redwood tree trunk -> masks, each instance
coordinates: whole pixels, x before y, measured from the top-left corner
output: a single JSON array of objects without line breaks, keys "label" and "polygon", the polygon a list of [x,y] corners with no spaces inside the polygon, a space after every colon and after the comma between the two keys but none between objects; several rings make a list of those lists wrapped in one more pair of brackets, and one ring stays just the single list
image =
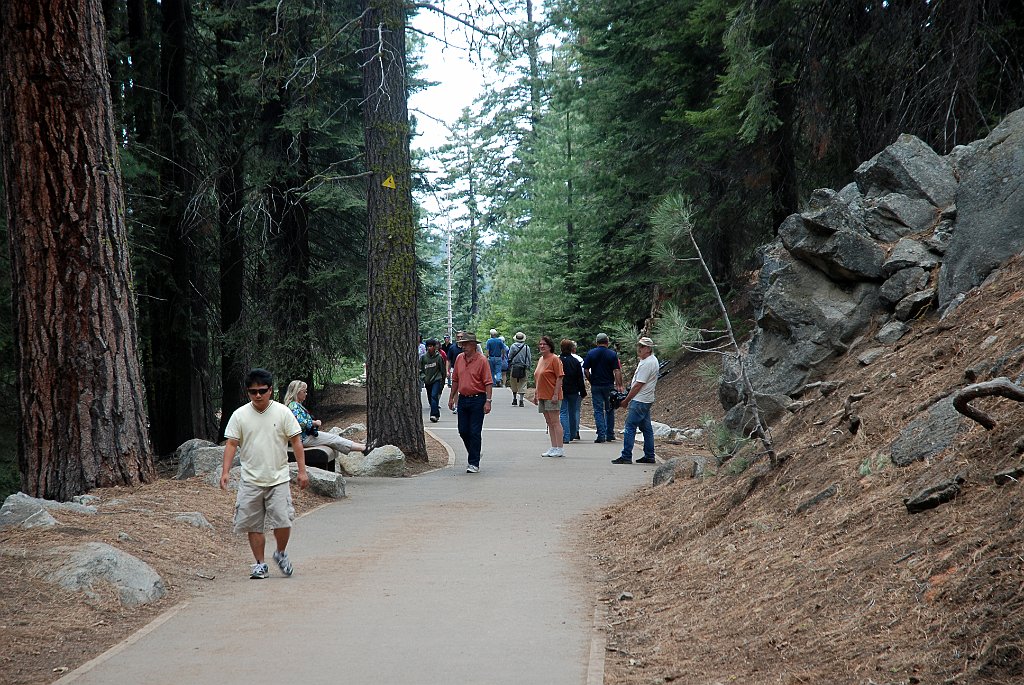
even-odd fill
[{"label": "redwood tree trunk", "polygon": [[367,404],[368,438],[370,445],[392,444],[400,448],[409,459],[426,460],[418,377],[417,353],[417,298],[414,213],[411,192],[411,171],[405,66],[405,6],[401,0],[366,0],[366,12],[363,19],[361,59],[363,63],[365,143],[368,169],[373,172],[368,185],[368,289]]},{"label": "redwood tree trunk", "polygon": [[63,501],[97,486],[130,485],[151,480],[154,474],[139,361],[134,303],[125,225],[125,214],[104,43],[101,0],[46,0],[0,3],[0,135],[9,230],[17,349],[19,413],[19,462],[24,492]]}]

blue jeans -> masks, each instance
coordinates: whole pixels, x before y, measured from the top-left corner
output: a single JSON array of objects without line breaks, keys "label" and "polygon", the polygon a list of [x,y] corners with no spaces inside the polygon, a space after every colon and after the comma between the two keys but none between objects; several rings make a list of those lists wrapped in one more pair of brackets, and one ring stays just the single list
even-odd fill
[{"label": "blue jeans", "polygon": [[579,412],[582,397],[578,394],[564,394],[560,409],[560,421],[563,432],[563,442],[570,442],[578,432],[579,428]]},{"label": "blue jeans", "polygon": [[643,436],[644,440],[643,450],[645,458],[653,459],[655,455],[654,446],[654,433],[650,415],[650,410],[653,403],[645,403],[632,400],[629,405],[624,427],[623,445],[621,459],[631,459],[635,438],[635,434],[638,426]]},{"label": "blue jeans", "polygon": [[594,411],[595,423],[598,438],[610,439],[614,437],[614,409],[611,408],[609,401],[609,396],[615,386],[591,386],[591,393]]},{"label": "blue jeans", "polygon": [[440,415],[439,400],[444,382],[443,378],[431,383],[427,384],[426,388],[429,401],[430,411],[430,417],[439,417]]},{"label": "blue jeans", "polygon": [[500,385],[502,376],[502,357],[489,357],[488,360],[491,374],[494,385]]},{"label": "blue jeans", "polygon": [[463,441],[468,453],[468,463],[475,466],[479,466],[481,453],[482,431],[484,416],[485,395],[481,394],[473,396],[459,396],[457,403],[457,411],[458,432]]}]

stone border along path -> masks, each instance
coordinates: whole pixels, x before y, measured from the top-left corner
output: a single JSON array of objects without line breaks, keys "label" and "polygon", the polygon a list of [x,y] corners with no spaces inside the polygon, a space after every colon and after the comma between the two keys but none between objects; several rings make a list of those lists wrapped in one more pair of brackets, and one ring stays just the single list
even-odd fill
[{"label": "stone border along path", "polygon": [[499,388],[485,424],[480,474],[465,474],[465,451],[456,431],[455,416],[443,406],[440,423],[426,425],[455,450],[455,466],[404,479],[349,478],[349,498],[317,508],[297,521],[289,549],[296,571],[285,579],[272,564],[269,580],[248,580],[249,558],[238,558],[237,574],[216,578],[210,590],[174,608],[107,653],[58,680],[59,685],[130,683],[137,685],[254,685],[260,683],[430,685],[598,685],[604,680],[604,605],[595,605],[596,585],[573,530],[574,520],[650,482],[653,466],[611,464],[622,443],[593,444],[594,431],[583,431],[583,442],[566,446],[566,458],[541,458],[549,443],[535,405],[511,408],[509,391]]}]

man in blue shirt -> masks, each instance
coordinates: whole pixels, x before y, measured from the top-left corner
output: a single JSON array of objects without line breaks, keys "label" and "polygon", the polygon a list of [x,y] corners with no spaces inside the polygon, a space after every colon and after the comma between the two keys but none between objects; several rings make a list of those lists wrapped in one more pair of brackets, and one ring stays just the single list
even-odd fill
[{"label": "man in blue shirt", "polygon": [[617,353],[609,347],[610,340],[607,334],[599,333],[595,339],[595,347],[589,350],[583,362],[584,373],[591,386],[591,393],[597,434],[596,443],[615,441],[614,420],[614,411],[609,402],[609,396],[613,388],[623,392],[623,385],[619,359]]},{"label": "man in blue shirt", "polygon": [[493,380],[494,387],[501,387],[502,373],[502,364],[508,349],[504,342],[498,335],[498,331],[492,328],[490,331],[490,337],[487,341],[485,347],[489,365]]}]

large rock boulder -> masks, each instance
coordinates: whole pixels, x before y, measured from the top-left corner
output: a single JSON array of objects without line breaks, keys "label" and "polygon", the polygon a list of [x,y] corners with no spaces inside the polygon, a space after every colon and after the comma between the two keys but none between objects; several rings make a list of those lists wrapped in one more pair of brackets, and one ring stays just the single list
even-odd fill
[{"label": "large rock boulder", "polygon": [[[205,477],[212,473],[216,473],[218,477],[222,468],[224,456],[225,447],[215,445],[206,441],[192,440],[179,447],[179,464],[176,478],[180,480],[198,476]],[[239,456],[236,452],[232,466],[239,466]],[[194,443],[190,449],[182,449],[190,443]]]},{"label": "large rock boulder", "polygon": [[901,134],[895,143],[887,147],[857,169],[855,173],[856,182],[862,194],[868,198],[880,198],[895,193],[911,198],[923,199],[939,209],[945,208],[954,202],[957,188],[957,182],[951,162],[935,153],[927,144],[913,135]]},{"label": "large rock boulder", "polygon": [[[346,497],[346,482],[342,474],[308,466],[306,470],[309,478],[309,487],[310,491],[321,496],[333,499],[338,499]],[[297,479],[298,469],[297,465],[291,464],[290,469],[291,482],[295,483]]]},{"label": "large rock boulder", "polygon": [[879,280],[883,277],[881,269],[886,253],[874,240],[865,234],[851,230],[836,230],[830,233],[823,232],[821,225],[807,220],[803,214],[793,214],[785,220],[779,230],[779,235],[786,249],[794,256],[815,267],[833,279],[846,281]]},{"label": "large rock boulder", "polygon": [[57,521],[42,505],[40,500],[20,492],[8,496],[0,509],[0,530],[7,528],[22,528],[45,527],[57,525]]},{"label": "large rock boulder", "polygon": [[373,477],[399,477],[405,474],[406,458],[400,449],[392,445],[385,445],[375,448],[367,456],[354,451],[340,457],[342,468],[345,473],[352,476]]},{"label": "large rock boulder", "polygon": [[1002,122],[978,145],[971,146],[972,154],[966,155],[960,160],[961,179],[956,198],[957,209],[954,232],[948,245],[938,285],[938,305],[943,310],[960,295],[981,284],[991,272],[1008,258],[1024,249],[1024,171],[1024,108],[1011,114]]},{"label": "large rock boulder", "polygon": [[892,462],[898,466],[907,466],[917,461],[932,457],[948,448],[957,434],[966,427],[967,421],[953,406],[952,398],[946,398],[933,405],[909,424],[891,444],[890,451]]},{"label": "large rock boulder", "polygon": [[[873,283],[837,284],[820,271],[794,258],[777,242],[764,252],[756,311],[758,329],[748,345],[745,360],[746,370],[756,391],[765,395],[789,395],[804,385],[814,367],[844,351],[861,329],[867,325],[878,306],[878,285]],[[724,407],[730,408],[741,402],[744,395],[735,363],[727,357],[723,382],[720,386],[720,397]]]},{"label": "large rock boulder", "polygon": [[133,556],[106,544],[93,542],[74,547],[57,547],[51,553],[57,564],[56,568],[43,574],[43,578],[69,590],[83,592],[92,599],[99,598],[99,591],[103,585],[111,586],[122,603],[129,606],[148,603],[158,600],[166,594],[165,586],[161,578],[150,566]]}]

